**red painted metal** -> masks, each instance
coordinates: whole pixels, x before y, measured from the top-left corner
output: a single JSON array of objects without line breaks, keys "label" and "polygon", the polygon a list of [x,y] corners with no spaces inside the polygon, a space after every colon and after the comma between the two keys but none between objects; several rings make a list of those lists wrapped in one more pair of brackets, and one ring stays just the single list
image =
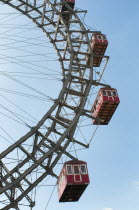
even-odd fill
[{"label": "red painted metal", "polygon": [[75,3],[75,0],[63,0],[69,3]]},{"label": "red painted metal", "polygon": [[[94,57],[93,58],[93,66],[95,67],[99,67],[103,58],[104,55],[107,47],[108,45],[108,41],[106,35],[102,34],[93,34],[91,38],[91,41],[90,42]],[[87,59],[87,65],[90,65],[90,56],[88,56]]]},{"label": "red painted metal", "polygon": [[107,125],[112,117],[117,107],[120,102],[120,100],[116,89],[112,88],[101,88],[99,91],[95,101],[92,108],[91,112],[92,116],[96,119],[93,119],[93,124],[98,125]]},{"label": "red painted metal", "polygon": [[88,185],[90,181],[89,182],[89,177],[87,167],[87,163],[83,161],[69,161],[65,163],[63,167],[57,182],[58,188],[58,192],[59,202],[69,202],[78,201],[81,196]]}]

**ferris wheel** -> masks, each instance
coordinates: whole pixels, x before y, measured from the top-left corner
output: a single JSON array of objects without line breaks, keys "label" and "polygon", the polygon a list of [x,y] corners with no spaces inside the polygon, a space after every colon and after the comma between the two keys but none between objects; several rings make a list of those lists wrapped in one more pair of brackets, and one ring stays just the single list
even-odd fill
[{"label": "ferris wheel", "polygon": [[[40,94],[44,98],[46,97],[53,102],[49,109],[45,108],[45,112],[41,118],[32,126],[26,123],[29,130],[0,153],[0,198],[3,210],[14,208],[20,209],[23,199],[25,204],[32,208],[35,206],[35,201],[32,197],[32,193],[36,193],[37,186],[45,179],[49,178],[58,179],[59,201],[64,202],[77,201],[89,183],[87,167],[85,161],[79,161],[76,153],[78,149],[89,148],[90,143],[99,125],[107,125],[116,109],[120,101],[116,89],[112,88],[108,85],[101,81],[105,69],[109,59],[105,54],[106,49],[108,44],[107,37],[99,31],[89,29],[84,22],[84,16],[87,11],[76,8],[76,2],[73,0],[33,0],[29,1],[19,0],[1,0],[2,3],[13,8],[23,15],[30,19],[36,26],[39,31],[42,30],[48,39],[50,44],[56,52],[60,66],[57,67],[59,72],[61,67],[62,76],[61,80],[62,86],[58,97],[54,99],[31,86],[25,84],[23,80],[20,84]],[[87,120],[94,126],[94,131],[92,131],[89,141],[85,141],[82,131],[83,126],[80,124]],[[61,187],[66,176],[66,169],[67,171],[67,176],[74,177],[73,190],[70,182],[70,189],[66,188],[61,192]],[[89,105],[93,89],[98,87],[97,91],[98,95],[94,100],[94,104]],[[17,83],[20,82],[15,77],[3,72],[3,75]],[[60,174],[56,169],[61,160],[63,161],[63,168]],[[7,159],[18,160],[9,165]],[[82,137],[76,138],[78,132],[81,132]],[[16,57],[16,61],[20,62],[20,59]],[[73,193],[67,195],[68,190]],[[20,93],[16,90],[16,94]],[[41,111],[41,107],[37,108]],[[37,74],[40,71],[36,70]],[[44,73],[45,77],[48,74]],[[53,77],[53,70],[51,74]]]}]

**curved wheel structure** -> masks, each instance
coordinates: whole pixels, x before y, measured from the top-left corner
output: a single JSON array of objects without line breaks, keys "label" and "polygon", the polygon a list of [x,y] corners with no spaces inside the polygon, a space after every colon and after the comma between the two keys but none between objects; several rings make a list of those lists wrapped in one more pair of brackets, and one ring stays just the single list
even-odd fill
[{"label": "curved wheel structure", "polygon": [[[30,207],[33,207],[35,204],[30,197],[29,194],[42,180],[48,176],[58,178],[54,171],[56,165],[63,154],[69,158],[76,160],[76,158],[68,152],[68,149],[72,143],[88,148],[88,146],[81,141],[74,138],[75,130],[81,116],[85,115],[90,118],[92,118],[89,111],[84,108],[92,85],[98,86],[99,85],[103,85],[93,79],[93,56],[91,51],[89,34],[94,32],[86,29],[78,16],[78,13],[84,13],[87,11],[73,10],[71,9],[66,2],[55,0],[30,0],[32,1],[24,0],[2,0],[0,1],[14,8],[29,18],[46,34],[56,51],[61,65],[63,80],[63,86],[58,98],[54,100],[53,106],[47,112],[35,127],[30,128],[30,130],[27,134],[23,136],[8,148],[0,154],[0,194],[7,197],[8,201],[2,209],[4,210],[13,208],[18,209],[20,201],[24,198],[28,201]],[[17,148],[21,152],[23,157],[19,162],[10,169],[4,164],[4,160],[9,154],[13,154]],[[68,13],[73,17],[67,22],[62,17],[60,9],[63,4],[66,4],[69,9]],[[41,133],[41,128],[48,120],[51,126],[45,130],[45,134]],[[91,65],[87,67],[86,60],[86,56],[92,54],[91,61]],[[29,151],[26,149],[25,142],[32,142],[32,145]],[[35,170],[40,170],[39,176],[33,176]]]}]

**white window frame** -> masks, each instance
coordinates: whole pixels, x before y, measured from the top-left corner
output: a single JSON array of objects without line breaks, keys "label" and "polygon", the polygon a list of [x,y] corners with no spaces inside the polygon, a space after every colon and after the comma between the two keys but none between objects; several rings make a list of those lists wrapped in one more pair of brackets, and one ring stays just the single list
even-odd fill
[{"label": "white window frame", "polygon": [[[73,165],[74,175],[80,175],[80,167],[79,165]],[[77,174],[75,174],[75,172],[74,167],[77,166],[79,170],[79,173]]]},{"label": "white window frame", "polygon": [[[112,92],[113,97],[117,97],[117,92],[118,91],[114,90]],[[116,94],[115,96],[113,93],[114,91]]]},{"label": "white window frame", "polygon": [[[88,173],[87,169],[86,164],[81,164],[80,167],[80,171],[82,175],[88,174]],[[82,173],[81,166],[85,166],[86,173]]]},{"label": "white window frame", "polygon": [[[74,181],[79,183],[80,182],[82,182],[82,178],[80,169],[80,165],[79,164],[77,165],[73,165],[74,177]],[[79,172],[78,174],[75,174],[74,167],[77,166],[78,166]],[[78,181],[76,180],[76,176],[79,176],[79,180]]]},{"label": "white window frame", "polygon": [[[107,96],[107,91],[106,90],[102,90],[102,95],[105,96]],[[105,95],[103,92],[103,91],[105,91]]]},{"label": "white window frame", "polygon": [[[66,169],[67,175],[73,175],[73,167],[72,165],[66,165]],[[72,167],[71,168],[71,171],[72,173],[68,173],[68,166]]]},{"label": "white window frame", "polygon": [[[107,90],[107,93],[108,97],[113,97],[113,94],[111,90]],[[112,95],[109,95],[109,91],[110,93]]]}]

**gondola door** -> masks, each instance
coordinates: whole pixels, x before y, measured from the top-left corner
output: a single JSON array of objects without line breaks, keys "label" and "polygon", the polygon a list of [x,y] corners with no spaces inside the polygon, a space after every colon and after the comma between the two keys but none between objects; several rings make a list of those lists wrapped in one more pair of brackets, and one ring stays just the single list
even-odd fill
[{"label": "gondola door", "polygon": [[75,165],[73,166],[74,168],[74,181],[77,182],[81,182],[82,180],[81,174],[80,171],[79,165]]}]

